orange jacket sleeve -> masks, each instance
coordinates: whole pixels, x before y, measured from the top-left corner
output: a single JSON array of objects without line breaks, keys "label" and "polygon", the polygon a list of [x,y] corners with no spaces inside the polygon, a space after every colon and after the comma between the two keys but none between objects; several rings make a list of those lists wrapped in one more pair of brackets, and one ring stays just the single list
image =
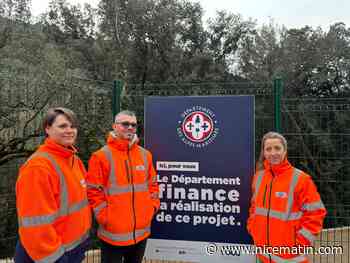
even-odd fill
[{"label": "orange jacket sleeve", "polygon": [[251,234],[251,229],[253,221],[254,214],[255,208],[255,201],[254,194],[255,190],[256,174],[253,178],[252,186],[252,190],[251,195],[252,195],[250,203],[249,211],[249,215],[247,221],[247,229],[250,234]]},{"label": "orange jacket sleeve", "polygon": [[155,213],[159,208],[160,204],[159,195],[159,189],[157,179],[157,175],[153,165],[153,159],[151,153],[148,152],[148,157],[147,155],[149,166],[149,171],[148,171],[150,179],[149,182],[149,190],[152,200],[153,205],[155,209]]},{"label": "orange jacket sleeve", "polygon": [[296,238],[298,244],[310,246],[316,237],[322,230],[324,217],[326,216],[326,210],[322,202],[316,186],[309,175],[306,175],[301,182],[297,200],[298,200],[300,208],[303,214],[300,220],[300,227],[297,232]]},{"label": "orange jacket sleeve", "polygon": [[87,178],[87,194],[90,205],[94,211],[95,217],[99,224],[104,225],[107,220],[107,199],[104,191],[107,181],[107,176],[108,174],[101,158],[98,154],[94,153],[89,160]]},{"label": "orange jacket sleeve", "polygon": [[30,257],[34,260],[38,260],[49,256],[61,248],[61,239],[52,224],[42,224],[26,226],[20,223],[28,218],[51,216],[58,212],[59,182],[58,178],[52,176],[52,172],[51,170],[41,166],[28,165],[25,167],[21,168],[19,176],[16,185],[16,201],[19,224],[19,234],[21,242]]}]

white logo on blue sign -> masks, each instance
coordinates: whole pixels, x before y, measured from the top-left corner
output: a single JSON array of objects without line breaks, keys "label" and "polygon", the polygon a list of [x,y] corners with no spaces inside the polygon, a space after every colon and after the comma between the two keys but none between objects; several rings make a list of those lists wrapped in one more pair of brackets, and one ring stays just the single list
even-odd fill
[{"label": "white logo on blue sign", "polygon": [[219,130],[217,126],[217,122],[216,117],[213,111],[205,107],[201,106],[194,106],[187,109],[181,114],[181,119],[178,123],[181,125],[177,128],[177,132],[182,142],[189,146],[194,147],[201,148],[206,146],[212,143],[215,139],[218,134]]}]

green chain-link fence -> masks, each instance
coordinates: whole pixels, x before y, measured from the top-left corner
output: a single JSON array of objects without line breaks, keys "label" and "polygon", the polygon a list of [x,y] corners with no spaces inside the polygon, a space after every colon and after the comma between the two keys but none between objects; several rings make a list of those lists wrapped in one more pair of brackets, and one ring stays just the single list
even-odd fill
[{"label": "green chain-link fence", "polygon": [[[343,245],[344,253],[340,256],[331,255],[311,258],[313,262],[349,262],[350,238],[350,104],[350,97],[328,98],[283,98],[282,81],[277,79],[268,83],[233,83],[223,82],[155,84],[149,85],[124,85],[122,81],[108,82],[100,82],[70,78],[48,89],[45,83],[33,90],[31,84],[19,79],[0,78],[0,95],[4,94],[8,97],[0,96],[0,111],[1,115],[0,137],[2,141],[29,134],[33,131],[39,130],[42,116],[47,108],[53,106],[63,106],[73,109],[77,114],[80,121],[79,148],[82,159],[86,160],[92,152],[103,144],[115,113],[122,109],[134,110],[138,115],[140,126],[139,135],[143,139],[143,99],[148,96],[196,96],[255,95],[255,128],[256,154],[258,154],[260,139],[265,132],[272,130],[281,131],[287,138],[289,145],[289,158],[293,164],[311,174],[317,185],[328,211],[325,226],[328,230],[322,233],[315,245]],[[0,155],[0,257],[12,256],[16,237],[16,226],[14,188],[18,166],[24,159],[17,159],[1,165]],[[40,139],[31,139],[25,144],[26,150],[34,150],[40,141]],[[98,262],[97,258],[91,257],[88,262]],[[24,123],[33,118],[25,128]]]}]

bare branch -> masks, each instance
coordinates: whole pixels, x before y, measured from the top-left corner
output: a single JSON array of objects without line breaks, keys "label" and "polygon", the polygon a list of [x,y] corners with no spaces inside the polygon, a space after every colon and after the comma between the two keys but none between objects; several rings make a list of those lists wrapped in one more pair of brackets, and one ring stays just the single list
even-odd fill
[{"label": "bare branch", "polygon": [[50,92],[46,99],[33,115],[32,117],[27,120],[23,128],[23,133],[22,131],[23,136],[25,136],[25,132],[27,127],[31,121],[35,119],[41,111],[45,108],[52,97],[53,96],[55,95],[56,91],[55,91],[51,93]]},{"label": "bare branch", "polygon": [[7,108],[12,109],[16,109],[24,107],[27,107],[27,105],[22,101],[18,102],[17,104],[13,105],[8,105],[10,104],[6,105]]},{"label": "bare branch", "polygon": [[0,158],[0,166],[10,161],[11,160],[15,159],[29,156],[32,152],[33,151],[23,151],[21,152],[8,154],[8,155],[1,157]]},{"label": "bare branch", "polygon": [[115,4],[114,8],[115,12],[115,20],[114,22],[115,38],[118,42],[119,45],[121,45],[120,35],[119,28],[119,24],[118,26],[119,21],[117,20],[119,20],[119,16],[118,12],[119,12],[118,0],[117,0],[114,2]]}]

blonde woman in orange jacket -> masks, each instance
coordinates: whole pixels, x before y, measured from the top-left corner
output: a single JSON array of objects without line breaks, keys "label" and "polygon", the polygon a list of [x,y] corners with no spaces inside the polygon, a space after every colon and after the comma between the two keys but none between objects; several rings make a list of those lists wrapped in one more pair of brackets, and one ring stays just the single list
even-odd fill
[{"label": "blonde woman in orange jacket", "polygon": [[110,134],[107,141],[107,145],[93,154],[89,161],[88,182],[88,197],[96,218],[99,225],[98,232],[98,236],[101,240],[102,247],[101,254],[102,263],[140,263],[143,257],[147,238],[150,234],[151,222],[155,213],[159,207],[160,202],[158,196],[158,185],[156,179],[156,173],[153,166],[151,153],[145,149],[138,145],[138,140],[136,134],[137,121],[134,113],[130,111],[122,111],[116,115],[113,130]]},{"label": "blonde woman in orange jacket", "polygon": [[[258,258],[260,262],[278,263],[299,262],[305,263],[309,262],[306,257],[302,252],[307,251],[306,247],[311,246],[317,235],[321,232],[324,218],[326,214],[326,210],[321,200],[317,189],[310,176],[304,172],[292,166],[287,159],[287,141],[281,134],[274,132],[269,132],[262,138],[260,159],[257,167],[257,171],[254,177],[250,213],[247,224],[248,231],[253,237],[255,245],[260,248]],[[287,248],[278,249],[282,246]]]},{"label": "blonde woman in orange jacket", "polygon": [[19,240],[16,247],[15,258],[15,263],[29,263],[33,262],[44,263],[78,263],[82,261],[88,242],[89,232],[91,225],[91,213],[88,203],[86,192],[86,172],[82,162],[76,155],[76,150],[73,145],[77,136],[77,121],[74,113],[68,109],[62,108],[49,109],[44,121],[44,127],[47,139],[20,169],[16,185],[16,195],[19,232]]}]

